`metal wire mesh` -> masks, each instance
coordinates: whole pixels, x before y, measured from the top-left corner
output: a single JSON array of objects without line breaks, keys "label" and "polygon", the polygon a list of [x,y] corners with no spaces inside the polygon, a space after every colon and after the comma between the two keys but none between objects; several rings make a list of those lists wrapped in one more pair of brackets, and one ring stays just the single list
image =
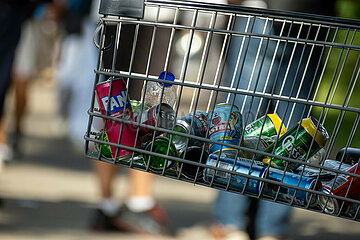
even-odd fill
[{"label": "metal wire mesh", "polygon": [[[146,1],[145,6],[145,18],[140,20],[106,15],[101,18],[93,39],[99,50],[88,128],[85,138],[87,156],[103,161],[213,188],[229,191],[359,221],[359,202],[360,171],[356,162],[348,163],[346,155],[336,155],[340,149],[360,146],[359,132],[360,102],[356,92],[360,90],[358,80],[360,71],[359,62],[360,57],[359,22],[350,20],[312,15],[220,5],[170,1]],[[149,107],[144,104],[151,83],[157,83],[161,86],[159,105],[167,96],[167,83],[176,91],[176,99],[170,109],[158,107],[149,113]],[[184,115],[191,130],[183,132],[177,129],[179,121],[184,120]],[[279,120],[272,120],[277,132],[268,135],[268,119],[274,116]],[[181,148],[173,144],[180,137],[185,137]],[[167,77],[172,72],[176,80],[170,81]],[[238,117],[239,130],[234,123],[234,116]],[[257,134],[247,135],[253,128],[257,130]],[[163,70],[166,77],[157,78]],[[136,117],[130,110],[137,108]],[[132,102],[132,109],[127,99],[137,100]],[[224,117],[219,123],[219,114]],[[217,153],[210,149],[217,147]],[[119,78],[124,80],[119,86]],[[158,161],[163,161],[155,168]]]}]

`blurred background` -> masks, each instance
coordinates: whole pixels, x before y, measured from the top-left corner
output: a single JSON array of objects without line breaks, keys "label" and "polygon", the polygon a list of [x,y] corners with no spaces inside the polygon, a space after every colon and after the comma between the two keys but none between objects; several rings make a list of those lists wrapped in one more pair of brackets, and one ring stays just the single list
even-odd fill
[{"label": "blurred background", "polygon": [[[155,176],[154,195],[169,216],[170,226],[174,233],[172,237],[165,237],[119,233],[94,233],[88,229],[92,211],[96,206],[98,190],[90,159],[85,158],[82,145],[77,143],[69,130],[71,119],[67,114],[68,104],[64,103],[72,93],[63,87],[67,85],[59,81],[60,69],[65,64],[60,60],[66,45],[65,36],[78,31],[82,24],[77,22],[77,14],[68,14],[68,19],[57,18],[57,14],[63,15],[61,8],[51,11],[38,9],[33,18],[41,22],[40,31],[44,44],[37,48],[36,72],[30,74],[31,78],[26,85],[16,86],[15,79],[7,94],[4,113],[9,145],[14,146],[13,156],[1,166],[0,179],[0,239],[144,239],[212,239],[208,229],[213,220],[211,210],[216,194],[216,190]],[[291,216],[291,226],[289,239],[348,239],[360,239],[359,223],[299,209],[294,209]],[[336,2],[336,16],[348,18],[359,18],[360,4],[355,1],[340,0]],[[115,182],[116,186],[115,197],[121,201],[125,198],[127,190],[127,170],[120,168]],[[20,91],[26,91],[26,105],[20,126],[17,126],[18,111],[16,97]],[[351,131],[352,124],[356,116],[350,114],[345,116],[344,122],[349,121],[349,128],[342,129],[344,138],[337,137],[338,146],[344,145]],[[326,76],[332,73],[340,54],[335,51],[331,57],[328,66],[329,70],[325,71],[325,80],[322,84],[329,85],[333,76]],[[343,74],[339,91],[346,91],[351,77]],[[324,125],[330,131],[338,115],[336,111],[329,111],[329,126]],[[351,146],[360,148],[360,139],[358,129]],[[357,55],[348,57],[346,66],[351,66],[350,61],[356,62]],[[350,105],[360,107],[359,99],[352,98]],[[353,42],[360,45],[360,36],[357,32]],[[323,101],[327,93],[318,93],[319,100]],[[342,104],[342,99],[334,98],[333,103]],[[74,8],[73,13],[81,10]],[[351,74],[352,70],[343,70]],[[92,74],[93,69],[87,69]],[[84,27],[81,31],[87,31]]]}]

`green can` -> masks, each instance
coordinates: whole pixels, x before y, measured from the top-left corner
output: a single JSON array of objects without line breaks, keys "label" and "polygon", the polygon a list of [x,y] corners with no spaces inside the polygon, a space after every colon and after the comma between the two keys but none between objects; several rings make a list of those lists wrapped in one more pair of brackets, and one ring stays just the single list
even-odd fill
[{"label": "green can", "polygon": [[[177,153],[176,149],[174,145],[168,138],[162,136],[158,136],[160,137],[156,137],[153,141],[148,142],[145,147],[145,150],[150,151],[156,153],[163,154],[169,156],[177,157]],[[158,172],[162,172],[164,168],[167,169],[171,168],[174,164],[174,161],[165,158],[147,154],[143,154],[145,167],[147,165],[150,159],[149,167],[151,171]],[[170,148],[169,146],[170,143]]]},{"label": "green can", "polygon": [[[273,142],[271,138],[263,136],[262,135],[260,139],[259,136],[247,136],[249,137],[244,137],[243,142],[244,143],[242,143],[244,147],[255,150],[262,151],[262,152]],[[246,158],[250,159],[254,157],[256,159],[260,158],[265,155],[255,153],[250,150],[251,151],[244,151],[245,155]]]},{"label": "green can", "polygon": [[[98,143],[95,144],[97,151],[100,151],[101,149],[101,157],[107,158],[108,159],[112,159],[112,157],[110,147],[109,145]],[[103,141],[108,142],[108,139],[105,131],[105,134],[102,129],[96,136],[95,139]],[[102,144],[102,148],[101,146]]]},{"label": "green can", "polygon": [[280,134],[283,135],[286,131],[285,126],[282,125],[282,121],[281,120],[276,113],[272,114],[268,114],[262,117],[247,125],[244,130],[244,137],[257,136],[262,135],[260,136],[269,137]]},{"label": "green can", "polygon": [[[296,125],[279,138],[277,142],[273,143],[265,149],[265,152],[272,153],[274,148],[274,154],[277,155],[297,160],[305,161],[305,159],[309,151],[310,152],[308,158],[312,156],[322,148],[325,144],[329,136],[325,128],[314,118],[310,117],[303,120]],[[286,161],[275,157],[265,157],[262,161],[267,164],[271,164],[271,166],[280,169],[284,169],[286,165]],[[299,163],[289,162],[287,169],[293,171],[301,165]],[[315,137],[315,140],[312,145],[310,150],[310,145]],[[319,124],[317,132],[316,129],[318,123]]]}]

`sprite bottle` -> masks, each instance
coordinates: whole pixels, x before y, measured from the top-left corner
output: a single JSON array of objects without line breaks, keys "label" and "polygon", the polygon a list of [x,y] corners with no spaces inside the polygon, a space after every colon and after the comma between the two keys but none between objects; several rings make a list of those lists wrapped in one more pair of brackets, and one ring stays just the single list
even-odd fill
[{"label": "sprite bottle", "polygon": [[[165,137],[159,136],[154,139],[154,141],[152,141],[148,142],[145,146],[145,150],[169,156],[177,157],[177,152],[174,145],[169,139]],[[146,166],[149,164],[149,168],[153,171],[157,172],[161,172],[165,167],[165,170],[168,169],[174,165],[174,161],[167,159],[163,157],[156,156],[149,154],[143,154],[144,162]]]}]

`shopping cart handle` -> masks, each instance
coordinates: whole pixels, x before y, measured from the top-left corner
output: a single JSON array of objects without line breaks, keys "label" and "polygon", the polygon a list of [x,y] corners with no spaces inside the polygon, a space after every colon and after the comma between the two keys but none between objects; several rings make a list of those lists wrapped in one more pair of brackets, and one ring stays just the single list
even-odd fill
[{"label": "shopping cart handle", "polygon": [[108,15],[112,15],[124,17],[129,17],[133,18],[142,19],[144,16],[144,0],[101,0],[99,11],[100,14]]}]

